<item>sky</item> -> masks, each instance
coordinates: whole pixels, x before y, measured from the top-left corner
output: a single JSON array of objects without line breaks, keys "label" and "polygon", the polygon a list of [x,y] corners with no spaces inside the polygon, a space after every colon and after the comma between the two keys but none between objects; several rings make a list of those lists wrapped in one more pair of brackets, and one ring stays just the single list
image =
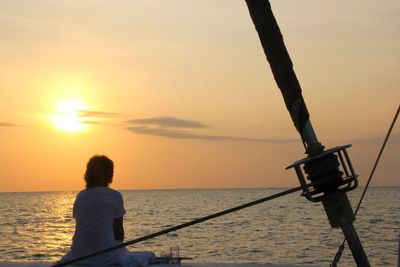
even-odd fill
[{"label": "sky", "polygon": [[[123,0],[119,1],[93,0],[76,1],[64,0],[0,1],[0,142],[1,192],[26,191],[55,191],[78,190],[84,187],[83,175],[86,163],[93,154],[106,154],[115,164],[114,188],[123,189],[278,187],[297,186],[298,181],[293,170],[285,170],[286,166],[305,157],[304,150],[271,73],[244,1],[238,0]],[[361,184],[365,184],[386,133],[400,101],[400,4],[398,0],[308,1],[270,0],[293,64],[318,138],[327,148],[352,143],[349,153]],[[400,130],[397,122],[371,185],[378,186],[400,186],[399,172]]]}]

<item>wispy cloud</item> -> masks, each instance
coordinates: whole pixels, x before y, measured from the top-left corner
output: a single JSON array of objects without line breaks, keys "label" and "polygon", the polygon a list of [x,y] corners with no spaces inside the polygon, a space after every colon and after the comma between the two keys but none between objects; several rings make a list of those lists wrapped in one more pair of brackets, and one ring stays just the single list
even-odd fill
[{"label": "wispy cloud", "polygon": [[0,127],[5,127],[3,128],[10,127],[19,127],[19,125],[12,123],[4,122],[0,122]]},{"label": "wispy cloud", "polygon": [[121,115],[122,114],[115,113],[98,111],[86,110],[78,110],[78,113],[80,117],[85,118],[85,117],[90,118],[109,118],[120,117]]},{"label": "wispy cloud", "polygon": [[[74,112],[76,117],[78,117],[80,122],[86,124],[102,124],[106,123],[106,120],[122,117],[124,116],[118,113],[107,112],[90,110],[78,110]],[[63,114],[65,112],[59,112],[59,114]]]},{"label": "wispy cloud", "polygon": [[186,128],[207,128],[209,127],[201,123],[193,121],[180,119],[173,117],[155,117],[157,118],[136,119],[134,119],[127,122],[132,124],[139,125],[145,125],[152,126],[165,127]]},{"label": "wispy cloud", "polygon": [[194,121],[180,119],[173,117],[158,117],[156,118],[136,119],[127,121],[126,129],[137,134],[155,136],[174,139],[190,139],[195,140],[218,141],[236,141],[272,143],[287,143],[298,142],[298,139],[271,139],[253,138],[233,136],[204,134],[196,132],[190,132],[194,130],[208,129],[209,127],[202,123]]},{"label": "wispy cloud", "polygon": [[187,132],[175,130],[160,128],[150,128],[143,126],[136,127],[127,127],[127,129],[137,134],[149,135],[169,138],[176,139],[193,139],[197,140],[220,141],[241,141],[254,142],[275,143],[285,143],[298,142],[298,139],[266,139],[250,138],[230,136],[213,135],[201,134]]},{"label": "wispy cloud", "polygon": [[[348,143],[355,144],[382,144],[384,140],[385,137],[383,136],[373,136],[375,137],[359,138],[355,138],[347,141]],[[391,144],[400,144],[400,133],[396,133],[391,135],[388,141]]]}]

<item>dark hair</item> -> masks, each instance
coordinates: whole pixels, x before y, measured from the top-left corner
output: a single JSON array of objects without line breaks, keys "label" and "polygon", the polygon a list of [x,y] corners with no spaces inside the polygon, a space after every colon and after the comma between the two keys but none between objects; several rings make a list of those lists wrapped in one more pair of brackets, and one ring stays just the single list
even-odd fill
[{"label": "dark hair", "polygon": [[113,161],[104,155],[96,155],[91,157],[87,164],[85,173],[84,177],[86,184],[86,188],[89,188],[99,186],[108,186],[112,182],[114,166]]}]

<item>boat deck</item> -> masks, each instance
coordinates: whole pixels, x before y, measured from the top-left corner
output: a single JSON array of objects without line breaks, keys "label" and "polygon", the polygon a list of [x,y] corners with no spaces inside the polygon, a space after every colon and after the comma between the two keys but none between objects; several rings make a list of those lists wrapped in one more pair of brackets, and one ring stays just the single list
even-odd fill
[{"label": "boat deck", "polygon": [[[301,267],[314,267],[316,266],[308,265],[299,265],[277,264],[231,264],[227,263],[221,264],[222,263],[212,264],[204,264],[195,263],[191,264],[182,264],[181,263],[182,267]],[[47,262],[0,262],[0,267],[48,267],[55,263]],[[171,267],[172,264],[156,264],[158,265],[153,265],[151,266],[164,267]],[[79,265],[67,265],[70,267],[79,267]],[[112,265],[114,266],[108,266],[111,267],[119,267],[116,265]],[[173,264],[175,266],[179,267],[179,265],[177,265]]]}]

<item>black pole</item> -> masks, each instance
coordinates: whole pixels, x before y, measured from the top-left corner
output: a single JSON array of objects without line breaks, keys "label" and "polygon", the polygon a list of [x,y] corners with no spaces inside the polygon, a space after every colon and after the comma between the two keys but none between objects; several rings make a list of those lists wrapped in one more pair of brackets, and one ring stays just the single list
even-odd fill
[{"label": "black pole", "polygon": [[[301,137],[302,141],[305,145],[307,154],[311,157],[321,154],[325,148],[319,143],[309,118],[309,113],[302,95],[300,84],[294,71],[292,62],[283,40],[283,37],[272,11],[271,6],[268,0],[246,0],[250,15],[255,27],[268,62],[270,66],[275,80],[283,96],[287,108],[294,124]],[[368,260],[359,240],[356,232],[352,224],[355,219],[354,213],[345,192],[340,192],[340,187],[343,181],[343,174],[339,169],[340,163],[334,154],[329,154],[309,162],[304,165],[304,169],[307,174],[307,178],[313,182],[324,180],[329,180],[329,182],[317,186],[316,190],[322,193],[326,196],[322,201],[329,220],[332,227],[341,227],[352,251],[355,260],[358,266],[366,267],[370,266]]]},{"label": "black pole", "polygon": [[282,94],[288,111],[297,130],[301,132],[309,119],[309,114],[302,95],[301,87],[293,68],[293,64],[284,43],[283,38],[268,1],[246,1],[249,9],[250,14],[260,39],[263,49],[271,68],[275,80]]},{"label": "black pole", "polygon": [[365,255],[365,253],[357,235],[356,231],[354,228],[353,224],[343,224],[342,226],[341,224],[342,231],[347,241],[352,253],[354,259],[355,259],[357,266],[363,267],[370,266],[367,257],[362,257],[359,255]]}]

